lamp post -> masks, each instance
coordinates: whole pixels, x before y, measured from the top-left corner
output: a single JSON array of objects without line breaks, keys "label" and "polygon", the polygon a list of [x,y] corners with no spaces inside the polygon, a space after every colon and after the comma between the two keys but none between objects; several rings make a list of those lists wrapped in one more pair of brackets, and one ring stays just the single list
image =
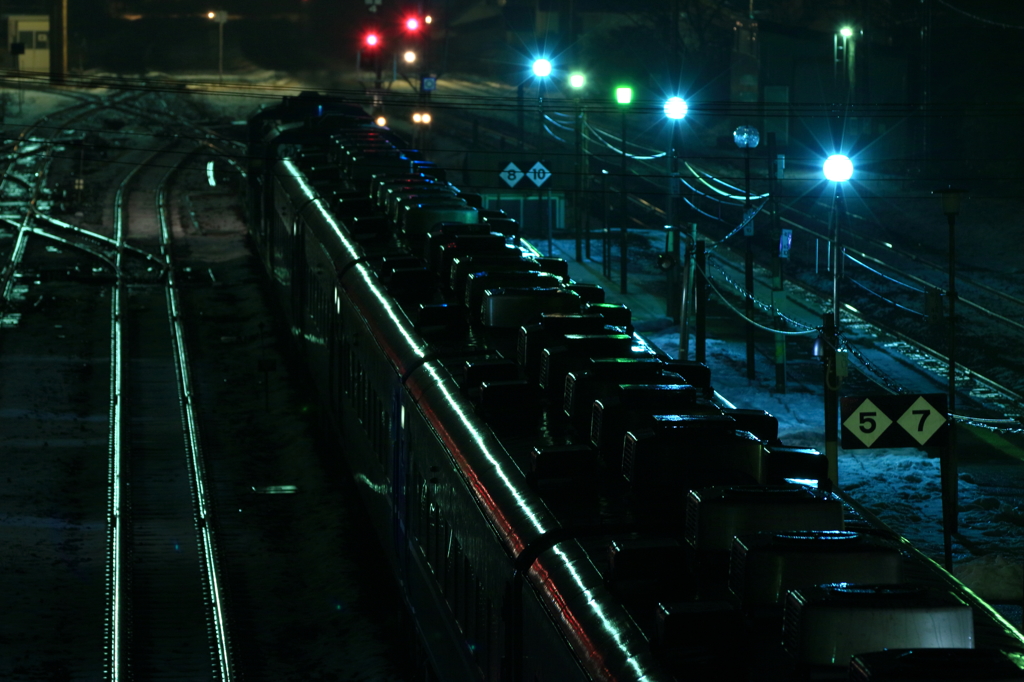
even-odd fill
[{"label": "lamp post", "polygon": [[[680,143],[679,122],[688,114],[688,104],[680,97],[674,96],[667,99],[663,106],[663,111],[671,126],[671,141],[668,155],[669,171],[666,213],[672,242],[670,252],[674,256],[679,254],[681,237],[677,201],[679,190],[679,149]],[[685,359],[688,352],[688,331],[686,327],[686,313],[684,309],[686,299],[683,295],[682,287],[686,284],[686,276],[683,271],[683,263],[677,261],[670,264],[669,293],[667,297],[667,315],[680,324],[680,340],[681,358]]]},{"label": "lamp post", "polygon": [[222,82],[223,78],[223,37],[224,25],[228,19],[228,15],[227,11],[221,10],[207,12],[207,18],[218,24],[218,67],[219,81]]},{"label": "lamp post", "polygon": [[745,179],[744,225],[745,245],[745,288],[746,292],[745,307],[745,313],[748,320],[746,327],[746,353],[747,375],[748,382],[755,379],[754,327],[752,323],[754,312],[754,290],[753,249],[752,245],[754,232],[753,214],[750,198],[750,160],[751,150],[759,144],[759,133],[756,128],[749,126],[740,126],[735,129],[733,136],[735,144],[744,151]]},{"label": "lamp post", "polygon": [[[534,61],[532,65],[532,71],[538,82],[538,111],[539,115],[538,122],[539,148],[543,158],[546,138],[545,131],[544,100],[547,78],[551,75],[552,65],[549,60],[541,58]],[[541,225],[547,234],[548,244],[548,256],[553,255],[553,236],[549,213],[543,200],[544,191],[539,184],[537,188],[538,210]]]},{"label": "lamp post", "polygon": [[[583,145],[583,117],[581,99],[580,95],[586,84],[586,79],[584,74],[577,72],[570,74],[569,83],[574,93],[574,134],[575,152],[573,220],[575,239],[575,258],[577,262],[583,262],[582,238],[584,215],[582,208]],[[587,243],[587,255],[589,258],[589,237]]]},{"label": "lamp post", "polygon": [[833,37],[833,62],[834,80],[839,94],[843,100],[849,102],[853,93],[855,75],[854,68],[854,44],[852,40],[854,33],[853,27],[843,25]]},{"label": "lamp post", "polygon": [[627,193],[628,189],[627,178],[626,125],[626,110],[632,99],[632,88],[627,86],[618,86],[615,91],[617,103],[620,107],[621,117],[621,156],[620,173],[621,177],[620,200],[620,293],[624,294],[628,293],[627,276],[627,227],[626,223],[627,217]]},{"label": "lamp post", "polygon": [[947,295],[949,308],[948,331],[948,411],[953,412],[956,404],[955,397],[955,360],[956,348],[955,325],[955,308],[957,296],[955,285],[955,221],[960,209],[961,197],[966,191],[950,186],[933,192],[941,197],[943,213],[947,216],[948,230],[948,288]]},{"label": "lamp post", "polygon": [[845,200],[843,192],[843,185],[851,179],[854,170],[851,160],[844,155],[832,155],[827,158],[823,165],[824,177],[834,185],[835,195],[830,217],[833,226],[831,264],[833,280],[832,310],[824,316],[825,364],[824,398],[825,426],[825,452],[828,463],[830,481],[838,484],[839,384],[846,374],[844,356],[838,349],[840,320],[839,293],[839,269],[841,262],[841,236],[840,221],[845,218]]}]

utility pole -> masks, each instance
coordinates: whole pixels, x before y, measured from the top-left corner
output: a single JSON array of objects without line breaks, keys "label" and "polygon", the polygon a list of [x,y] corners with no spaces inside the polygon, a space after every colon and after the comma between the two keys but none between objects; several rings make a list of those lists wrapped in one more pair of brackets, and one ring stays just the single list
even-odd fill
[{"label": "utility pole", "polygon": [[50,48],[50,82],[56,84],[63,84],[68,67],[67,30],[67,0],[52,0],[50,16],[50,28],[49,32]]}]

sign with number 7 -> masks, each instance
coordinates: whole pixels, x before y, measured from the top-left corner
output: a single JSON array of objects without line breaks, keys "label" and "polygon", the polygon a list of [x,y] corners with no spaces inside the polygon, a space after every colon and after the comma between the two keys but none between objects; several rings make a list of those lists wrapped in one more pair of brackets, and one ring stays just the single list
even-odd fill
[{"label": "sign with number 7", "polygon": [[841,441],[843,449],[855,449],[893,447],[924,447],[946,445],[948,421],[946,394],[924,394],[920,395],[889,395],[842,398],[841,403]]}]

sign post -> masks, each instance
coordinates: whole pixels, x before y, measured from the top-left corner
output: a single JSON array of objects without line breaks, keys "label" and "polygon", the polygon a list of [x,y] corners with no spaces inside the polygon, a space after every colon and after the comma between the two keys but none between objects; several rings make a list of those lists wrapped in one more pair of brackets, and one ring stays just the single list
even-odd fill
[{"label": "sign post", "polygon": [[952,569],[952,535],[958,531],[958,509],[957,468],[953,459],[950,423],[947,410],[947,396],[943,394],[919,394],[848,397],[841,400],[842,448],[850,449],[913,447],[918,448],[935,447],[940,449],[940,467],[945,563],[946,570]]}]

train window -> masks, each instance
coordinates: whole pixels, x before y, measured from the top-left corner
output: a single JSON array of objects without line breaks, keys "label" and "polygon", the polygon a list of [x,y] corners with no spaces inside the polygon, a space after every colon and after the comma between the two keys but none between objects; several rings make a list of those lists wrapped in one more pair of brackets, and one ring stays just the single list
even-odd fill
[{"label": "train window", "polygon": [[49,49],[48,40],[48,32],[44,31],[37,31],[35,34],[35,48],[41,50],[45,49]]}]

